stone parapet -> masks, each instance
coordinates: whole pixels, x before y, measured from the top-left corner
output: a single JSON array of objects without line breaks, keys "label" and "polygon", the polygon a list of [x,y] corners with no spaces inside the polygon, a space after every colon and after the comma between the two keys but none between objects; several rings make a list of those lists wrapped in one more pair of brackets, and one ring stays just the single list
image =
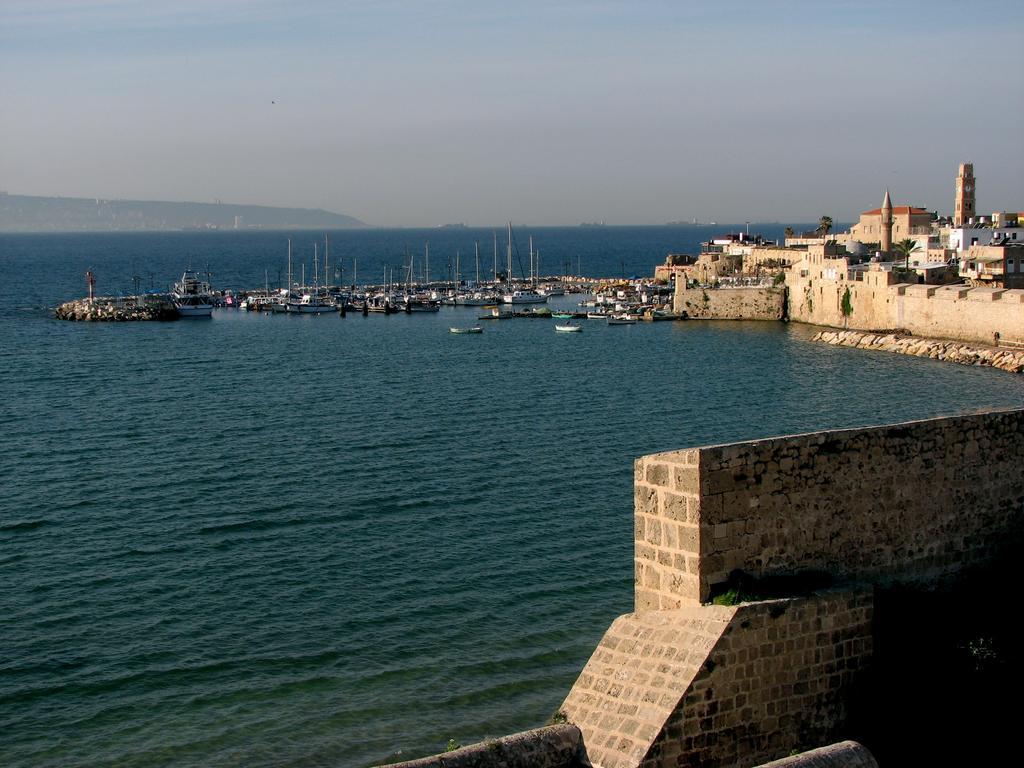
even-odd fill
[{"label": "stone parapet", "polygon": [[735,570],[757,577],[823,571],[837,579],[931,583],[969,566],[990,561],[1000,547],[1024,534],[1024,468],[1020,447],[1024,438],[1024,409],[913,422],[898,425],[815,433],[650,455],[635,462],[635,610],[671,609],[706,602]]},{"label": "stone parapet", "polygon": [[848,740],[812,750],[763,764],[757,768],[878,768],[878,764],[871,752],[862,745],[854,741]]},{"label": "stone parapet", "polygon": [[383,768],[583,768],[581,731],[575,725],[560,724],[519,733],[457,749],[450,752],[420,759],[392,764]]}]

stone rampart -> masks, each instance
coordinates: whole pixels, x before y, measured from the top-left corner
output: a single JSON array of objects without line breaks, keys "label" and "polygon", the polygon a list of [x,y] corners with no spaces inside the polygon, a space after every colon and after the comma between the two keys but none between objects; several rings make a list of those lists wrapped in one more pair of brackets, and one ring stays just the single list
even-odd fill
[{"label": "stone rampart", "polygon": [[687,288],[677,287],[674,297],[673,310],[676,315],[686,314],[690,319],[779,320],[784,316],[785,304],[785,290],[776,287],[714,288]]},{"label": "stone rampart", "polygon": [[1024,462],[1021,458],[1024,435],[1024,409],[907,423],[893,426],[824,432],[650,455],[635,462],[635,575],[637,612],[701,604],[737,570],[759,577],[818,569],[838,578],[932,583],[961,569],[991,560],[1000,544],[1021,534],[1024,499]]},{"label": "stone rampart", "polygon": [[868,271],[861,280],[831,279],[819,276],[804,278],[792,273],[787,278],[789,293],[788,316],[794,321],[866,331],[906,330],[913,335],[991,344],[997,333],[1002,340],[1024,342],[1024,289],[972,288],[963,285],[943,286],[903,284],[887,284],[888,272]]}]

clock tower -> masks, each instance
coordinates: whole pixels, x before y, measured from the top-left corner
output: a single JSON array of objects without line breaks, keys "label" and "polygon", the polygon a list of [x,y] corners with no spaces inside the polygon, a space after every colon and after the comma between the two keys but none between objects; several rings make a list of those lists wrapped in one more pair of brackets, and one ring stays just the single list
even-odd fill
[{"label": "clock tower", "polygon": [[975,191],[975,182],[972,163],[962,163],[959,167],[959,172],[956,180],[955,195],[955,204],[953,218],[953,225],[959,228],[976,216]]}]

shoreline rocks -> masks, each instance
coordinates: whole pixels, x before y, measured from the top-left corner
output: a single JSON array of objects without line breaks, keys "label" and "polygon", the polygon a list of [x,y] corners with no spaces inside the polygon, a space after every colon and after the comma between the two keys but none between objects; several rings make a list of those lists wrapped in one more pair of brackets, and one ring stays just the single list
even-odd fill
[{"label": "shoreline rocks", "polygon": [[842,331],[820,331],[811,339],[833,345],[885,351],[968,365],[992,367],[1014,373],[1024,373],[1024,350],[1008,349],[967,344],[959,342],[908,336],[894,333],[877,334],[868,332],[846,330]]},{"label": "shoreline rocks", "polygon": [[140,305],[131,300],[122,300],[106,297],[92,299],[80,299],[64,303],[55,309],[54,315],[57,319],[84,322],[166,321],[179,319],[180,315],[172,301],[165,299],[151,299]]}]

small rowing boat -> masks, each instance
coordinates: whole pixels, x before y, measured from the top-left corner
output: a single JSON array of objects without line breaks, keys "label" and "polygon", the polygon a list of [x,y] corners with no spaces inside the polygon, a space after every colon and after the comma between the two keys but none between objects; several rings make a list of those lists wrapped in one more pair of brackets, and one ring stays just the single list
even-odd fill
[{"label": "small rowing boat", "polygon": [[582,332],[583,329],[582,326],[573,324],[555,324],[555,332],[567,333],[572,332]]},{"label": "small rowing boat", "polygon": [[482,326],[474,326],[472,327],[450,327],[449,329],[450,333],[459,334],[479,334],[483,332]]}]

